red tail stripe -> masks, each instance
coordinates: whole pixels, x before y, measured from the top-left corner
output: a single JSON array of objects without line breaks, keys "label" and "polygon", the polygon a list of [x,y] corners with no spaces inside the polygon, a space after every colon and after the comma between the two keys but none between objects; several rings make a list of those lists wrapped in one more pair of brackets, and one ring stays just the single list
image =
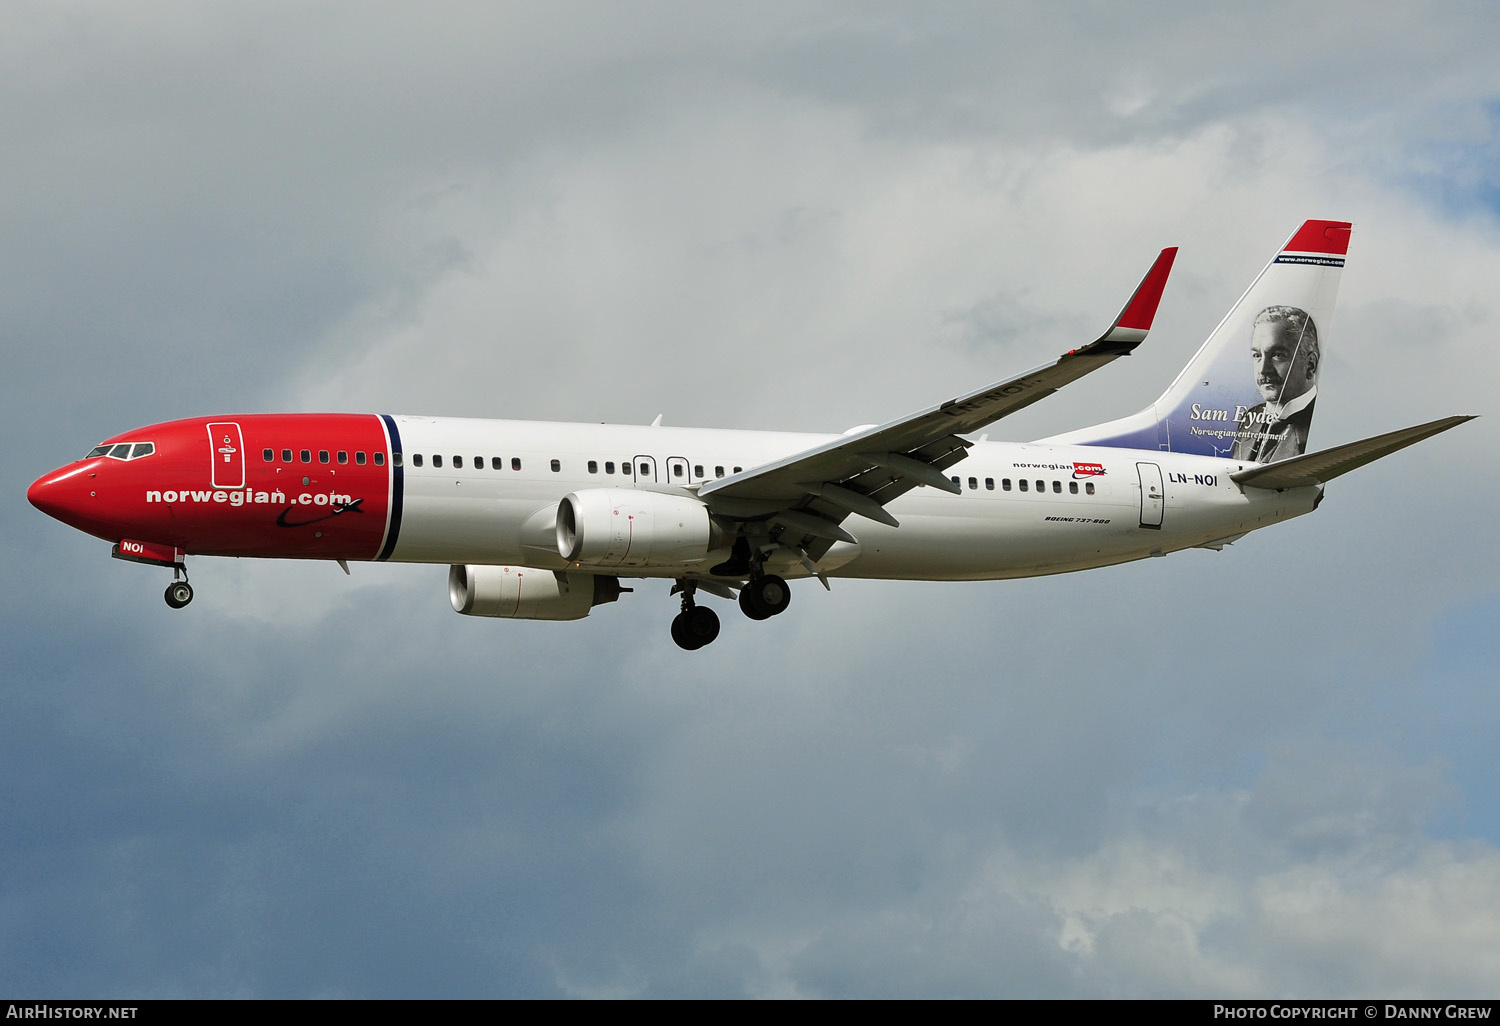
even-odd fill
[{"label": "red tail stripe", "polygon": [[1336,255],[1347,255],[1352,223],[1335,221],[1309,220],[1304,223],[1284,248],[1283,252],[1318,253]]}]

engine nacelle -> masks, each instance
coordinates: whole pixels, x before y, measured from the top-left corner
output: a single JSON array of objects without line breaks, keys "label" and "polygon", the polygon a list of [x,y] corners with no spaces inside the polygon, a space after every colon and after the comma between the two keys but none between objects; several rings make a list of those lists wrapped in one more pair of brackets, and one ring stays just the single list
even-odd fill
[{"label": "engine nacelle", "polygon": [[518,566],[452,565],[449,577],[450,602],[455,611],[467,615],[557,621],[583,619],[595,605],[616,601],[622,590],[618,577],[577,573],[565,573]]},{"label": "engine nacelle", "polygon": [[589,489],[567,494],[558,508],[556,530],[558,551],[567,561],[587,566],[614,567],[645,567],[698,562],[708,558],[713,530],[706,505],[695,497],[632,489]]}]

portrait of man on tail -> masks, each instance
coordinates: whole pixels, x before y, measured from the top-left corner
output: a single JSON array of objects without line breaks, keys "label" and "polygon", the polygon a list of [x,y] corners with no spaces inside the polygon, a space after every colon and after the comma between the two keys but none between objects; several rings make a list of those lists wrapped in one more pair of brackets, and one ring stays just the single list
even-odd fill
[{"label": "portrait of man on tail", "polygon": [[1237,411],[1238,430],[1231,458],[1269,464],[1305,453],[1316,393],[1316,378],[1320,360],[1317,327],[1305,309],[1277,304],[1263,309],[1252,323],[1251,353],[1256,385],[1265,401],[1257,406]]}]

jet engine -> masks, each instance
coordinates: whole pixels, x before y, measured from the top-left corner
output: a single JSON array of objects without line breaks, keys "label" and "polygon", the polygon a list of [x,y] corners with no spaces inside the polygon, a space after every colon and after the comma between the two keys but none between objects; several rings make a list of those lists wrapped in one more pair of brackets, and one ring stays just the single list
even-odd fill
[{"label": "jet engine", "polygon": [[638,567],[700,562],[708,557],[714,532],[706,505],[695,497],[629,489],[588,489],[568,494],[559,505],[556,522],[557,549],[563,558],[574,564],[604,567]]},{"label": "jet engine", "polygon": [[582,619],[587,616],[594,605],[616,601],[622,590],[618,577],[558,572],[518,566],[452,565],[449,576],[450,603],[455,611],[467,615],[557,621]]}]

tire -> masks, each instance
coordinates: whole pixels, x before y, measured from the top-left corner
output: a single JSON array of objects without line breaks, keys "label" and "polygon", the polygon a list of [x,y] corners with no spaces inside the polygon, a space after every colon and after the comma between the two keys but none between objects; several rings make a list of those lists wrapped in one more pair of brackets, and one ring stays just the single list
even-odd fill
[{"label": "tire", "polygon": [[168,606],[174,609],[183,608],[191,602],[193,597],[193,588],[185,581],[177,581],[169,585],[165,592],[164,597]]},{"label": "tire", "polygon": [[693,648],[700,648],[713,642],[719,634],[721,626],[719,618],[713,609],[703,606],[696,606],[684,614],[684,634],[694,643]]},{"label": "tire", "polygon": [[680,613],[673,618],[670,629],[672,640],[681,648],[687,651],[694,651],[700,646],[689,633],[687,613]]},{"label": "tire", "polygon": [[765,617],[775,616],[786,610],[790,604],[791,594],[787,581],[778,575],[768,574],[751,583],[751,589],[756,593],[756,603],[765,610]]},{"label": "tire", "polygon": [[740,592],[738,598],[740,607],[745,616],[753,620],[765,620],[772,614],[757,600],[758,590],[753,583],[748,583]]}]

